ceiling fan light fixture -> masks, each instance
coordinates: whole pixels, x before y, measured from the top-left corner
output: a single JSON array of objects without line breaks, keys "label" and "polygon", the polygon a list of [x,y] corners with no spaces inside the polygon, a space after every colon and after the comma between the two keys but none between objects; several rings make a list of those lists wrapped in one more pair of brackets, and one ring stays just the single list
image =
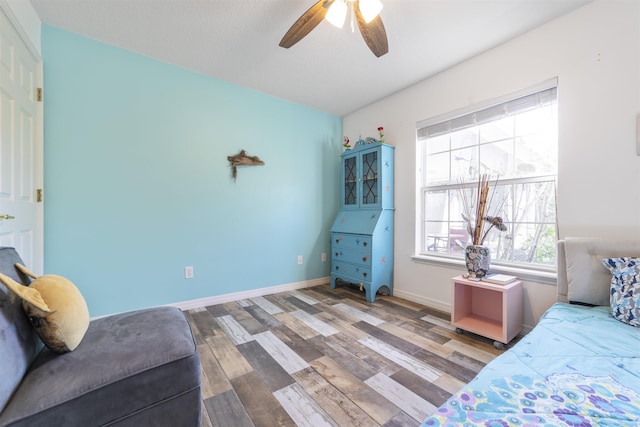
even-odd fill
[{"label": "ceiling fan light fixture", "polygon": [[348,11],[346,2],[343,0],[335,0],[331,5],[328,10],[325,17],[326,20],[338,28],[342,28],[344,24]]},{"label": "ceiling fan light fixture", "polygon": [[365,22],[369,23],[378,16],[381,11],[383,6],[380,0],[359,0],[359,9]]},{"label": "ceiling fan light fixture", "polygon": [[[379,58],[389,52],[388,41],[385,28],[381,18],[378,14],[382,6],[379,0],[317,0],[311,7],[296,20],[283,37],[278,46],[289,48],[297,43],[309,34],[322,20],[328,20],[333,25],[342,29],[351,5],[351,30],[355,32],[355,22],[366,44],[374,55]],[[367,23],[362,15],[366,12],[371,21]],[[371,14],[371,4],[375,13]]]}]

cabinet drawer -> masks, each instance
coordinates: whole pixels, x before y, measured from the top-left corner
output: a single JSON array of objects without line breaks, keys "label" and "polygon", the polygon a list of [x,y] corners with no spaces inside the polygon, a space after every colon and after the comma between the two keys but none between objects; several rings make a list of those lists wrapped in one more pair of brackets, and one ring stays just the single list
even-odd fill
[{"label": "cabinet drawer", "polygon": [[332,248],[332,258],[337,262],[347,262],[364,266],[371,267],[371,254],[370,250],[359,250],[347,249],[334,245]]},{"label": "cabinet drawer", "polygon": [[333,267],[333,273],[348,278],[352,279],[354,283],[366,282],[371,280],[371,268],[353,264],[345,262],[341,262],[335,261]]},{"label": "cabinet drawer", "polygon": [[336,248],[359,249],[369,249],[370,251],[371,246],[372,236],[368,235],[355,234],[343,233],[332,233],[332,246]]}]

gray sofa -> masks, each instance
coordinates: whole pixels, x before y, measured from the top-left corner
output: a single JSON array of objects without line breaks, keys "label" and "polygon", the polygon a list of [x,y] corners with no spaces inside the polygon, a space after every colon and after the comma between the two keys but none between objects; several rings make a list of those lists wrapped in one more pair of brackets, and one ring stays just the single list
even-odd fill
[{"label": "gray sofa", "polygon": [[[180,309],[166,307],[147,309],[100,318],[92,321],[80,345],[73,352],[58,354],[49,351],[38,338],[25,314],[20,300],[0,282],[0,426],[173,426],[200,426],[201,415],[200,362],[190,327]],[[22,262],[15,249],[3,247],[0,251],[0,272],[26,285],[30,281],[18,273],[14,266],[16,262]]]}]

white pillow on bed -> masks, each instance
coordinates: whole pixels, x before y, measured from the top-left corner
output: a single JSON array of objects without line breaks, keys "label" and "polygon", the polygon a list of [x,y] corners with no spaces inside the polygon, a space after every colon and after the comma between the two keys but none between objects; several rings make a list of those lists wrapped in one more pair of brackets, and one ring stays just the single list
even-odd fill
[{"label": "white pillow on bed", "polygon": [[640,327],[640,258],[626,257],[616,258],[603,259],[603,264],[612,272],[610,295],[611,312],[613,317],[623,322],[636,327]]}]

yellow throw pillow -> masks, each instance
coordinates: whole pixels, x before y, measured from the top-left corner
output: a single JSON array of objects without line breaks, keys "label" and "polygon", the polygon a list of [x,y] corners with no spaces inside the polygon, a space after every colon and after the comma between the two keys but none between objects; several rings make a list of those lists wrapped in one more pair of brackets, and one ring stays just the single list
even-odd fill
[{"label": "yellow throw pillow", "polygon": [[20,264],[15,264],[18,269],[34,280],[28,287],[18,283],[6,275],[0,274],[0,281],[23,300],[23,307],[32,325],[45,345],[54,352],[63,353],[74,350],[79,344],[87,331],[90,319],[89,312],[86,302],[77,287],[69,280],[61,276],[53,275],[36,276],[25,267]]}]

